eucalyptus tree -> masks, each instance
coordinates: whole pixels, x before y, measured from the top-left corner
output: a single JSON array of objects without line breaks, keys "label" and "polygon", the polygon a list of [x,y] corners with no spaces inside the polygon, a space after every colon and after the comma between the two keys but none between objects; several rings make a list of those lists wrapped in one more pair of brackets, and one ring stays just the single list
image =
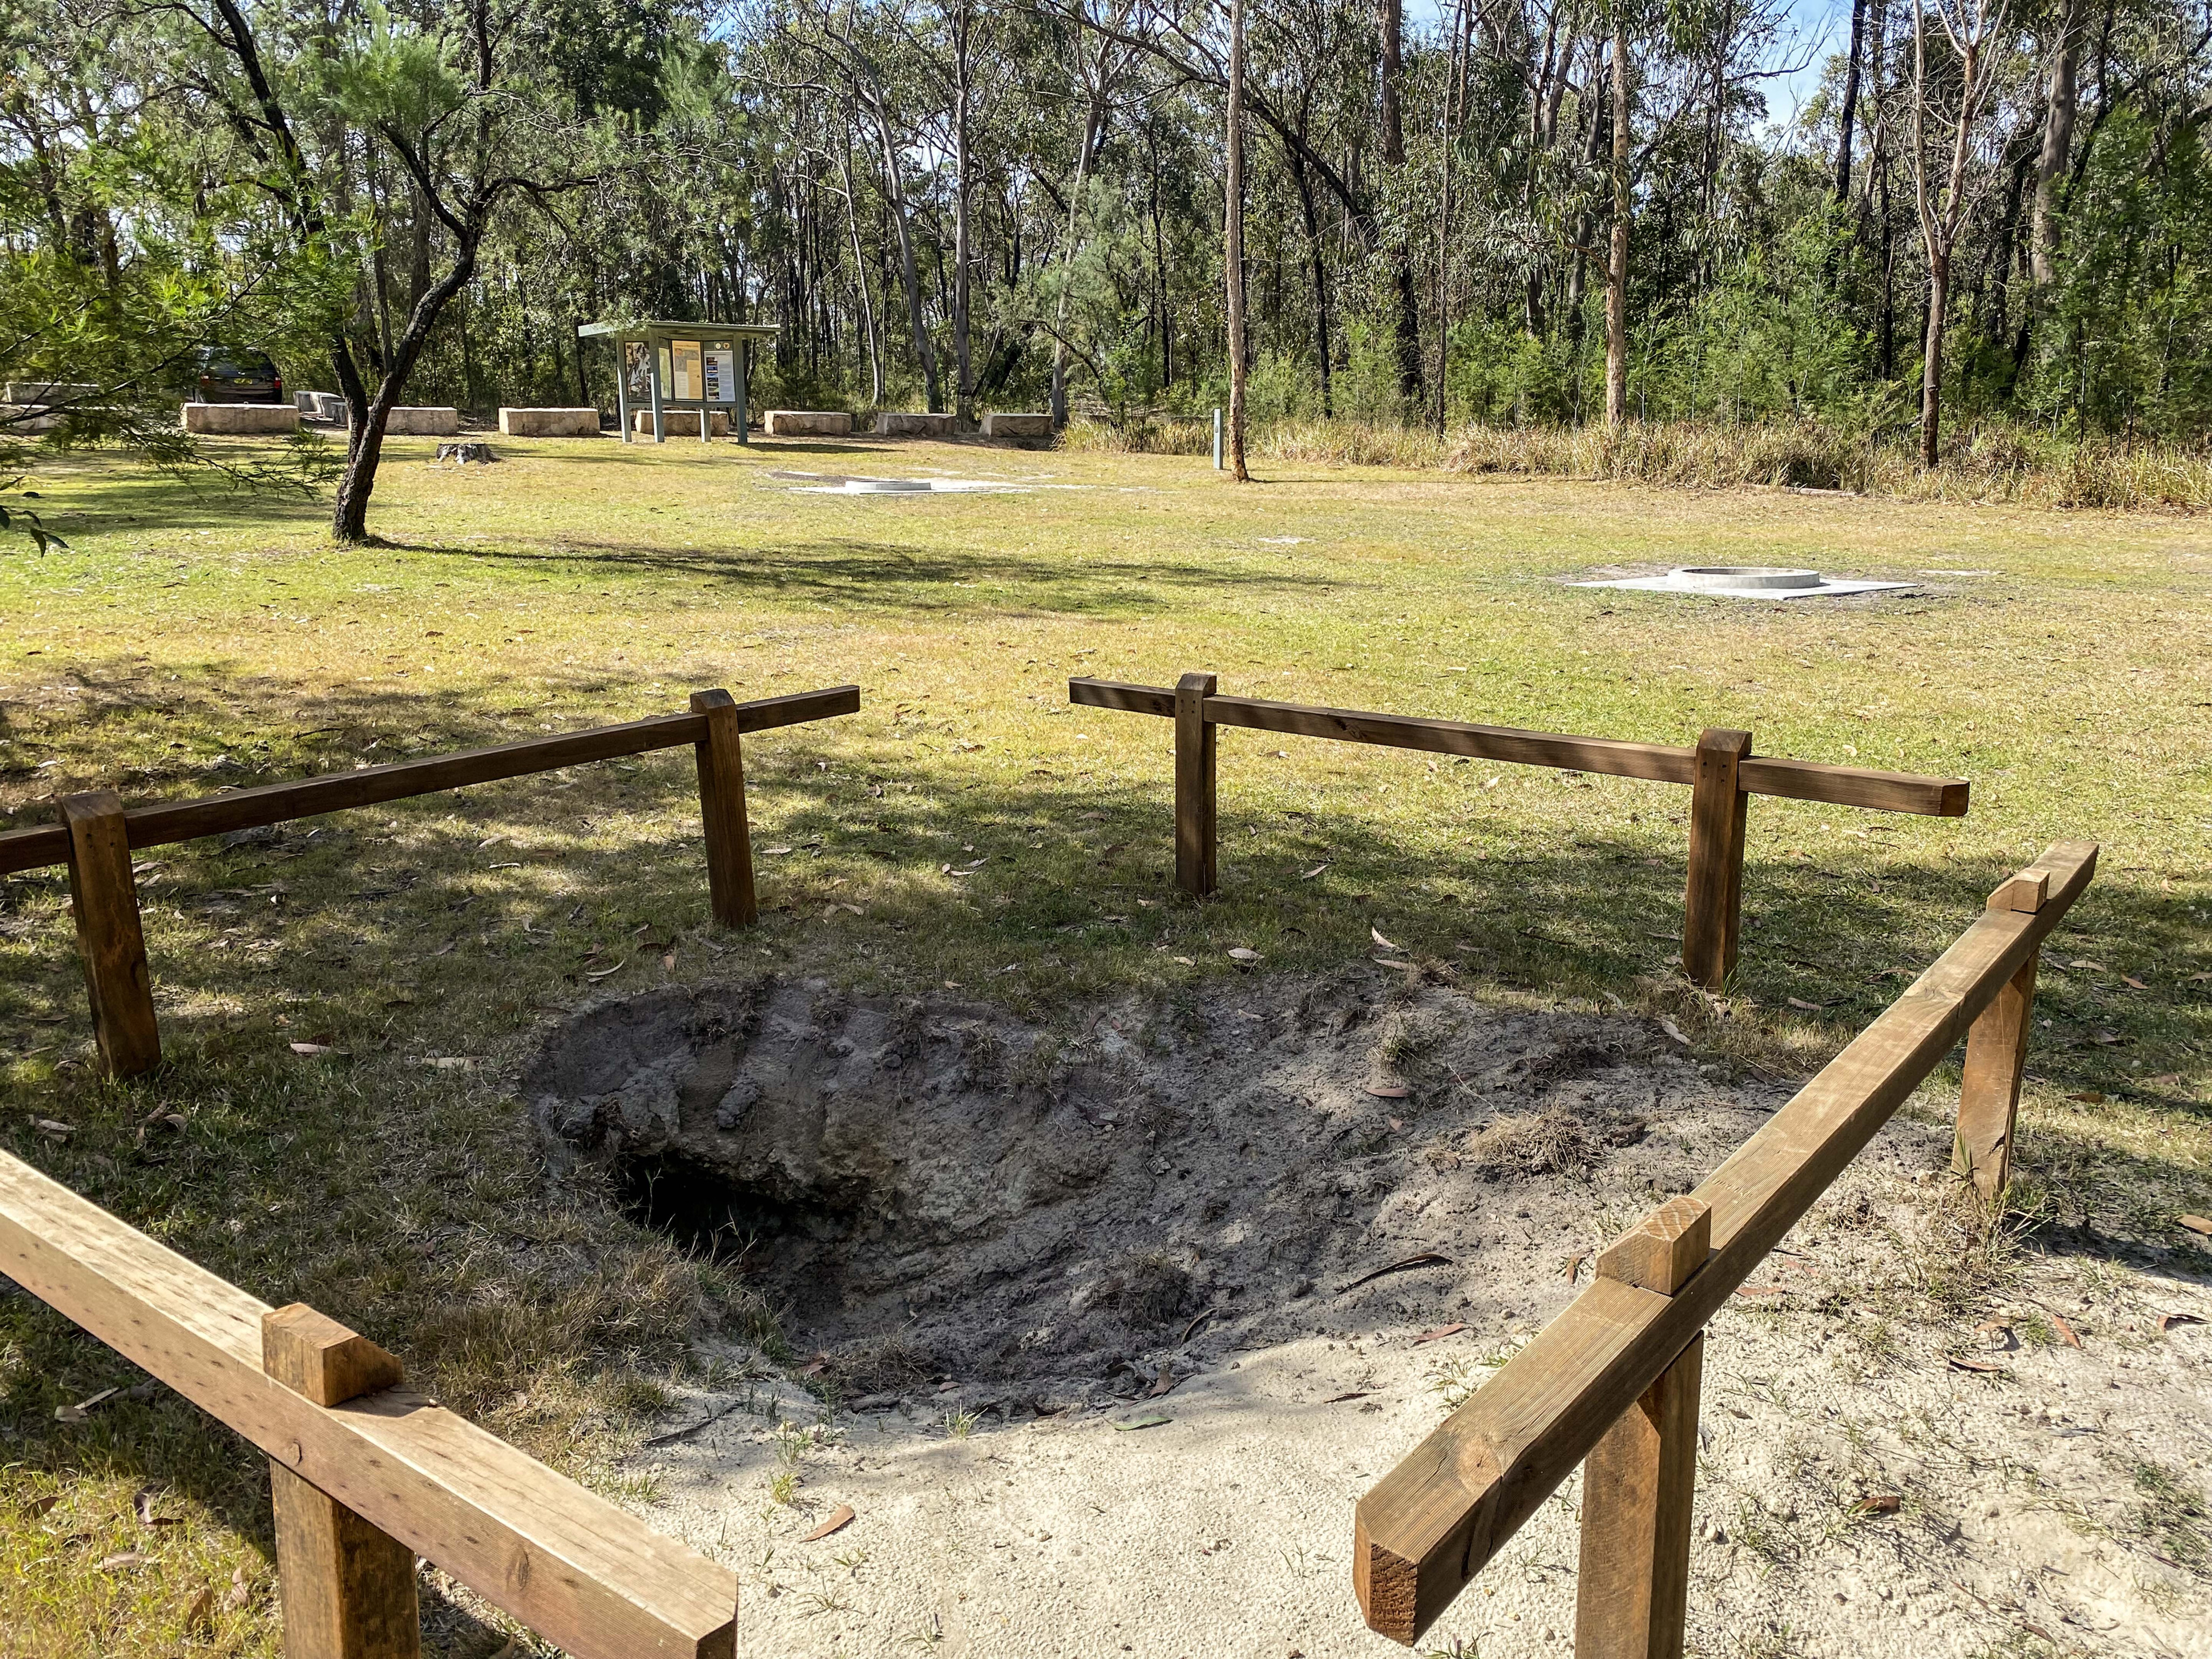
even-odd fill
[{"label": "eucalyptus tree", "polygon": [[[161,31],[171,54],[172,97],[185,117],[204,124],[209,173],[238,178],[270,204],[293,238],[292,253],[303,270],[329,273],[318,316],[327,359],[349,410],[347,454],[333,498],[332,532],[343,542],[363,539],[387,422],[446,308],[471,285],[497,211],[512,198],[545,203],[592,182],[592,145],[545,52],[549,16],[529,0],[495,8],[489,0],[426,0],[409,10],[367,6],[309,18],[236,0],[122,0],[121,19]],[[364,246],[375,235],[358,193],[364,164],[373,154],[390,161],[424,220],[416,227],[426,262],[434,264],[399,326],[372,332],[353,306]]]},{"label": "eucalyptus tree", "polygon": [[[1996,100],[2011,0],[1934,0],[1936,24],[1929,24],[1928,0],[1912,0],[1913,74],[1911,87],[1911,155],[1919,224],[1927,264],[1927,307],[1923,337],[1919,449],[1923,465],[1936,466],[1939,454],[1947,315],[1955,258],[1970,210],[1989,180],[1980,152],[1985,118]],[[1941,136],[1930,137],[1930,122],[1949,128],[1947,159]],[[1930,45],[1948,55],[1931,73]],[[1942,40],[1930,40],[1940,26]]]},{"label": "eucalyptus tree", "polygon": [[789,12],[777,15],[777,31],[801,52],[817,60],[823,81],[834,82],[870,137],[878,169],[877,180],[896,245],[898,271],[912,346],[923,380],[927,410],[941,411],[944,403],[939,361],[925,313],[909,155],[929,111],[913,94],[921,77],[914,63],[914,34],[904,0],[797,0]]}]

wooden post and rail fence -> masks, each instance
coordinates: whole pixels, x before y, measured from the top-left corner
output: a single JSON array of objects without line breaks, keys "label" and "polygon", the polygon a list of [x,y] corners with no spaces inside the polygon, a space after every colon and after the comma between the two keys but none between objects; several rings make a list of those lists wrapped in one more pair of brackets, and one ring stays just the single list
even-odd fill
[{"label": "wooden post and rail fence", "polygon": [[397,1359],[374,1343],[302,1304],[274,1310],[10,1156],[0,1152],[0,1272],[240,1435],[270,1459],[286,1659],[416,1659],[420,1650],[415,1557],[421,1555],[578,1659],[734,1659],[735,1575],[405,1385]]},{"label": "wooden post and rail fence", "polygon": [[[1683,1650],[1705,1325],[1907,1097],[1966,1039],[1954,1167],[1994,1205],[2007,1186],[2039,948],[2091,881],[2097,848],[2068,842],[2002,884],[1978,918],[1923,975],[1693,1192],[1668,1200],[1601,1255],[1591,1285],[1358,1502],[1353,1585],[1370,1626],[1407,1644],[1414,1642],[1579,1464],[1584,1472],[1576,1652],[1584,1659],[1677,1659]],[[0,1152],[0,1272],[242,1435],[270,1458],[287,1659],[417,1659],[419,1639],[414,1557],[422,1556],[580,1659],[660,1656],[734,1659],[734,1575],[406,1387],[394,1356],[307,1306],[270,1309],[10,1156]],[[102,1055],[118,1074],[152,1065],[159,1054],[129,853],[134,848],[690,743],[696,745],[714,915],[732,926],[756,918],[738,741],[741,734],[855,711],[858,689],[844,687],[741,705],[720,690],[695,693],[690,713],[171,805],[124,809],[111,793],[69,798],[58,824],[0,835],[0,872],[66,862]],[[1752,793],[1953,817],[1966,811],[1965,783],[1750,756],[1747,734],[1709,732],[1695,750],[1218,696],[1211,675],[1188,675],[1176,690],[1077,679],[1071,701],[1176,719],[1177,874],[1187,892],[1215,886],[1215,726],[1231,725],[1688,784],[1694,789],[1686,960],[1703,982],[1717,983],[1733,960],[1746,800]]]},{"label": "wooden post and rail fence", "polygon": [[68,867],[75,923],[102,1070],[113,1078],[143,1074],[160,1063],[161,1046],[131,853],[135,850],[593,762],[692,744],[696,752],[712,914],[716,923],[735,928],[758,919],[740,748],[742,735],[854,713],[860,708],[860,688],[848,685],[742,703],[719,688],[694,692],[688,712],[233,792],[205,799],[126,807],[113,791],[91,791],[63,799],[59,823],[0,833],[0,875],[60,864]]},{"label": "wooden post and rail fence", "polygon": [[1175,723],[1175,833],[1176,884],[1191,896],[1204,896],[1218,889],[1217,727],[1229,726],[1690,786],[1692,793],[1683,946],[1684,973],[1696,984],[1719,991],[1738,960],[1747,803],[1753,794],[1944,817],[1963,816],[1969,807],[1968,781],[1753,755],[1749,732],[1717,728],[1705,731],[1695,748],[1543,732],[1442,720],[1296,704],[1218,694],[1216,675],[1193,672],[1172,689],[1077,678],[1068,683],[1071,704],[1171,718]]},{"label": "wooden post and rail fence", "polygon": [[1370,1628],[1411,1645],[1577,1467],[1584,1467],[1575,1650],[1577,1659],[1677,1659],[1683,1653],[1705,1326],[1963,1036],[1967,1043],[1953,1164],[1994,1205],[2008,1182],[2037,959],[2042,945],[2091,881],[2098,851],[2092,843],[2063,842],[1997,888],[1984,912],[1919,979],[1691,1194],[1668,1200],[1600,1255],[1590,1285],[1358,1501],[1355,1522],[1353,1585]]},{"label": "wooden post and rail fence", "polygon": [[[2092,879],[2096,848],[2061,842],[1996,890],[1982,916],[1886,1012],[1692,1194],[1668,1200],[1600,1255],[1592,1285],[1358,1504],[1353,1585],[1370,1626],[1410,1645],[1580,1463],[1585,1466],[1576,1648],[1579,1659],[1678,1659],[1683,1646],[1705,1324],[1963,1036],[1968,1042],[1954,1166],[1993,1200],[2007,1183],[2035,967],[2040,946]],[[287,1659],[417,1659],[419,1643],[414,1556],[424,1557],[579,1659],[734,1659],[734,1575],[404,1386],[394,1357],[307,1306],[270,1309],[20,1161],[0,1152],[0,1272],[229,1426],[270,1458]]]}]

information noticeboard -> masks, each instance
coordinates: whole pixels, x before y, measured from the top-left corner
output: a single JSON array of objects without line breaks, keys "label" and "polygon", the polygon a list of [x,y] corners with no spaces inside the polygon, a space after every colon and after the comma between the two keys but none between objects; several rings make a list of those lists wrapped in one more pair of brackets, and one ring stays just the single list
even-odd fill
[{"label": "information noticeboard", "polygon": [[631,340],[623,343],[624,367],[628,396],[642,400],[650,395],[648,349],[645,341]]},{"label": "information noticeboard", "polygon": [[671,342],[672,397],[678,401],[700,401],[704,396],[701,342],[696,341],[674,340]]},{"label": "information noticeboard", "polygon": [[710,348],[703,354],[704,399],[709,403],[734,404],[737,392],[735,349],[728,348]]}]

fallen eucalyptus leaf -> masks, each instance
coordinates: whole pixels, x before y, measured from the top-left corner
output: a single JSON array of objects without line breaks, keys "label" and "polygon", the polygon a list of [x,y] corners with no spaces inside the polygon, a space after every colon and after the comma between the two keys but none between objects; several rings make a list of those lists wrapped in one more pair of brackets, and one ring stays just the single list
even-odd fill
[{"label": "fallen eucalyptus leaf", "polygon": [[801,1542],[812,1542],[827,1537],[850,1523],[855,1517],[855,1510],[848,1504],[841,1504],[823,1524],[802,1538]]}]

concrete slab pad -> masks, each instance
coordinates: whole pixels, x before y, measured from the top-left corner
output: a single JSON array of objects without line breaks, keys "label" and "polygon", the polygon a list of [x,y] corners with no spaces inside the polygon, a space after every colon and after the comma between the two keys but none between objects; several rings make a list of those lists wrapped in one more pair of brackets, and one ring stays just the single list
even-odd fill
[{"label": "concrete slab pad", "polygon": [[1912,588],[1916,583],[1826,576],[1810,569],[1747,566],[1741,567],[1683,567],[1661,575],[1573,583],[1576,586],[1668,592],[1695,597],[1726,597],[1778,600],[1813,597],[1837,597],[1856,593]]}]

